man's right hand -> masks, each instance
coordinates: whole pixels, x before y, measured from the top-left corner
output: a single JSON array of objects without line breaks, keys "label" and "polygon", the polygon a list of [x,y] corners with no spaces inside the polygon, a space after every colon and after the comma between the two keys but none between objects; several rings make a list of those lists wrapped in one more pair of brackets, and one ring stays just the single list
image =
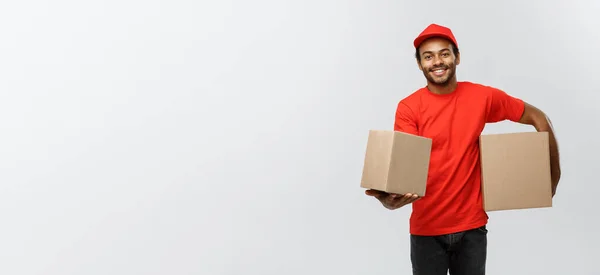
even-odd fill
[{"label": "man's right hand", "polygon": [[377,190],[369,189],[365,191],[366,195],[372,196],[376,198],[388,209],[392,210],[400,208],[417,200],[421,198],[417,195],[408,193],[403,195],[399,194],[393,194]]}]

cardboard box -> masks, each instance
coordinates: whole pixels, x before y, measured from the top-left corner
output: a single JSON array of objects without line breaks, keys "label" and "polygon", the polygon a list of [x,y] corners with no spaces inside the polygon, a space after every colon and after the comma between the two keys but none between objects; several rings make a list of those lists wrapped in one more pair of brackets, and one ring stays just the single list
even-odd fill
[{"label": "cardboard box", "polygon": [[361,183],[361,187],[383,191],[390,193],[403,194],[410,193],[425,196],[429,167],[432,143],[431,139],[397,131],[383,130],[370,130],[369,132]]},{"label": "cardboard box", "polygon": [[552,206],[549,136],[547,132],[522,132],[524,133],[490,134],[480,136],[480,154],[482,177],[482,191],[485,211],[491,211],[548,207]]}]

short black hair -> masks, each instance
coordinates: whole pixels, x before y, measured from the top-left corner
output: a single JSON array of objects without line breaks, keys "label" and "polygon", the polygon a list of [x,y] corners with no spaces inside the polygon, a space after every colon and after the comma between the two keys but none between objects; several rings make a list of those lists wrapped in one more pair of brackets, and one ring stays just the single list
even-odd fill
[{"label": "short black hair", "polygon": [[[454,42],[450,41],[454,55],[456,56],[460,53],[458,48]],[[415,54],[415,58],[420,62],[421,61],[420,52],[420,48],[419,46],[416,50]]]}]

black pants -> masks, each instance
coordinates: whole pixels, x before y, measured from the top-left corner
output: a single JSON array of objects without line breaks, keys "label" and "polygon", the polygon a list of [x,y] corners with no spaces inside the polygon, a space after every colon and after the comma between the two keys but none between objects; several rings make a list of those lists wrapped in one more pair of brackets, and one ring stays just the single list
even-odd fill
[{"label": "black pants", "polygon": [[438,236],[421,236],[411,235],[411,258],[413,269],[413,275],[447,275],[449,271],[449,275],[484,275],[486,262],[487,248],[487,230],[484,225],[483,227],[478,228],[462,232]]}]

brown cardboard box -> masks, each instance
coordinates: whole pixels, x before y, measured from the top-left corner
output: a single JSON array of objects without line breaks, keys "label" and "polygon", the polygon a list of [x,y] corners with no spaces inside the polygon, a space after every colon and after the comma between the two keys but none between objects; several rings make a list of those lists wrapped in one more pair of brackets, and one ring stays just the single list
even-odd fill
[{"label": "brown cardboard box", "polygon": [[432,141],[431,139],[397,131],[383,130],[370,130],[369,132],[361,183],[361,187],[383,191],[390,193],[403,194],[410,193],[424,196],[426,189]]},{"label": "brown cardboard box", "polygon": [[484,205],[484,210],[489,211],[551,207],[552,205],[549,142],[549,136],[547,132],[522,132],[524,133],[490,134],[480,136],[480,142],[482,178],[482,189]]}]

